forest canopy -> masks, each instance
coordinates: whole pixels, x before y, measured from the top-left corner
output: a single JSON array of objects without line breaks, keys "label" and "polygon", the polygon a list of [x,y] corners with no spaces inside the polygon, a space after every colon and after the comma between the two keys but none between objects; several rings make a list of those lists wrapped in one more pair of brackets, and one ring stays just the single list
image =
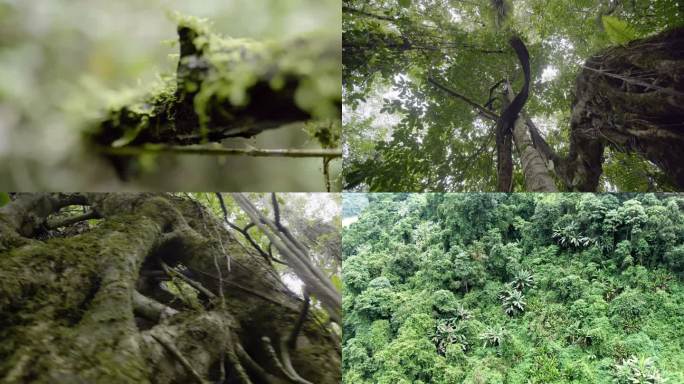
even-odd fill
[{"label": "forest canopy", "polygon": [[684,199],[679,195],[621,194],[470,194],[370,194],[370,203],[355,222],[343,230],[343,383],[430,383],[684,383],[684,344]]},{"label": "forest canopy", "polygon": [[2,193],[0,207],[0,381],[6,383],[213,383],[335,384],[340,382],[341,269],[339,196],[295,194],[205,194],[58,193],[12,194]]},{"label": "forest canopy", "polygon": [[[680,0],[557,0],[487,0],[465,1],[425,0],[343,0],[343,81],[345,189],[359,191],[575,191],[678,191],[684,182],[681,151],[684,110],[683,56],[684,46],[684,9]],[[500,123],[511,97],[527,88],[525,72],[529,65],[529,94],[516,121],[521,127],[506,130]],[[511,39],[518,39],[527,52],[512,48]]]}]

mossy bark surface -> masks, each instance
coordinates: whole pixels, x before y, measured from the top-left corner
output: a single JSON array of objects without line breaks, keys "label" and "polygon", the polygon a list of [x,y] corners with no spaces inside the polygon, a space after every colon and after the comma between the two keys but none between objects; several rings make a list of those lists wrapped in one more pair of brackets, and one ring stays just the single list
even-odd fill
[{"label": "mossy bark surface", "polygon": [[[311,383],[338,383],[340,379],[340,358],[336,334],[312,315],[307,316],[294,349],[282,350],[281,342],[289,335],[299,316],[303,301],[287,289],[270,264],[255,252],[239,243],[210,212],[193,200],[162,194],[36,194],[18,196],[0,211],[0,230],[2,250],[0,254],[0,381],[8,383],[146,383],[219,382],[222,377],[226,383],[296,383],[280,370],[263,342],[267,337],[279,357],[288,352],[294,371]],[[83,205],[96,212],[96,221],[58,231],[47,227],[48,219],[64,206]],[[183,292],[169,292],[160,281],[172,283],[175,279],[162,273],[165,267],[186,275],[207,290],[209,295],[195,294],[195,299],[182,299]],[[195,291],[186,287],[186,296]]]},{"label": "mossy bark surface", "polygon": [[307,36],[289,41],[256,41],[218,36],[196,20],[180,20],[178,28],[180,56],[175,77],[167,79],[165,84],[139,98],[120,105],[112,106],[107,118],[90,134],[90,140],[99,145],[117,147],[155,143],[186,145],[220,140],[231,137],[252,137],[265,130],[280,127],[292,122],[313,120],[339,120],[341,112],[341,60],[338,42],[335,37]]}]

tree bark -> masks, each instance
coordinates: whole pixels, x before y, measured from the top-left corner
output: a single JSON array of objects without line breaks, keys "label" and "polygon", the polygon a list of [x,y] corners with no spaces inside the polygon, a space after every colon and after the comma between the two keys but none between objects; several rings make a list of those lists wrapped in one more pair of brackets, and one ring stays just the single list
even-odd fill
[{"label": "tree bark", "polygon": [[522,113],[515,122],[513,137],[520,160],[525,181],[525,190],[529,192],[557,192],[558,190],[547,166],[547,164],[539,151],[534,145],[529,133],[529,128]]},{"label": "tree bark", "polygon": [[[525,190],[529,192],[557,192],[558,190],[555,183],[543,154],[535,145],[530,134],[532,122],[528,120],[525,114],[521,112],[515,122],[512,137],[520,160],[525,183]],[[509,87],[504,88],[504,97],[510,103],[514,96]]]},{"label": "tree bark", "polygon": [[[0,211],[0,381],[7,383],[167,383],[190,382],[263,383],[290,383],[300,379],[315,383],[338,383],[341,377],[338,338],[334,331],[310,314],[304,322],[293,349],[283,349],[281,344],[288,340],[301,315],[303,300],[288,290],[273,267],[256,252],[240,244],[214,215],[194,200],[165,194],[28,194],[18,196]],[[88,205],[101,218],[95,223],[86,223],[73,235],[47,228],[46,223],[60,213],[61,208],[74,205]],[[195,291],[175,274],[185,276],[203,287],[211,295]],[[160,286],[160,279],[183,289],[174,293]],[[164,267],[173,269],[172,273],[164,273]]]},{"label": "tree bark", "polygon": [[[512,156],[513,138],[513,132],[506,131],[501,118],[498,118],[496,126],[496,134],[497,168],[497,192],[512,192],[513,184],[513,160]],[[505,96],[510,95],[509,88],[505,88],[501,111],[503,111],[509,106],[511,99]],[[509,87],[510,83],[506,83]]]},{"label": "tree bark", "polygon": [[636,152],[659,167],[679,189],[684,188],[684,98],[684,28],[679,28],[651,37],[631,42],[625,46],[611,48],[589,59],[577,80],[571,122],[570,150],[565,169],[561,169],[562,176],[571,190],[596,191],[602,170],[603,152],[606,145],[623,152]]}]

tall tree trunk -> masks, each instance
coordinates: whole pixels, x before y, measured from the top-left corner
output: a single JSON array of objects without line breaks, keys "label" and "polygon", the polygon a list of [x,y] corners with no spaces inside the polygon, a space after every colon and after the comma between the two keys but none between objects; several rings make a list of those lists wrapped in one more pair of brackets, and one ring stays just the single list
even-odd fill
[{"label": "tall tree trunk", "polygon": [[[513,133],[513,140],[520,159],[523,174],[525,182],[525,191],[532,192],[557,192],[558,190],[548,167],[542,152],[535,146],[530,134],[533,127],[528,126],[528,122],[524,113],[520,113],[515,122]],[[504,97],[508,102],[512,101],[514,96],[510,90],[510,85],[504,89]]]},{"label": "tall tree trunk", "polygon": [[[496,131],[497,169],[497,192],[512,192],[513,182],[513,166],[512,153],[513,141],[512,132],[507,132],[500,119],[498,119],[496,126]],[[505,96],[511,92],[504,91],[502,106],[501,111],[505,110],[510,103],[510,100]]]},{"label": "tall tree trunk", "polygon": [[[196,382],[257,383],[338,383],[341,377],[338,338],[331,328],[303,309],[306,303],[287,289],[272,266],[254,250],[246,248],[208,211],[196,201],[165,194],[34,194],[19,196],[0,210],[0,381],[7,383],[161,383]],[[88,219],[99,218],[97,224],[53,219],[61,208],[74,204],[88,206],[92,214],[81,215]],[[160,279],[181,288],[180,293],[163,289]],[[64,222],[71,226],[57,230]]]},{"label": "tall tree trunk", "polygon": [[583,191],[596,191],[602,170],[604,146],[610,146],[618,151],[637,152],[656,165],[667,174],[678,188],[684,188],[684,105],[684,28],[679,28],[648,38],[634,41],[623,47],[611,48],[588,60],[576,82],[575,98],[571,120],[571,137],[569,155],[562,177],[568,184],[569,189]]},{"label": "tall tree trunk", "polygon": [[516,121],[513,135],[518,155],[520,159],[525,182],[525,190],[529,192],[557,192],[558,190],[544,159],[539,151],[534,145],[529,133],[529,130],[522,113]]}]

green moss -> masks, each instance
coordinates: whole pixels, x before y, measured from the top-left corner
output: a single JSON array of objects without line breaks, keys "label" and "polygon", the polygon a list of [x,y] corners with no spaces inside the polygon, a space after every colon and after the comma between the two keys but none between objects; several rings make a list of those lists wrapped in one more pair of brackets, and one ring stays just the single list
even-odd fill
[{"label": "green moss", "polygon": [[[308,118],[327,121],[339,119],[341,96],[341,55],[336,36],[329,32],[310,35],[287,41],[259,41],[221,36],[211,32],[209,23],[205,20],[176,14],[174,17],[178,24],[180,51],[178,70],[176,76],[165,76],[149,91],[127,91],[120,94],[111,104],[105,121],[95,134],[100,144],[121,147],[133,143],[174,141],[174,135],[198,135],[206,141],[212,129],[239,128],[279,119],[296,121]],[[338,146],[341,129],[338,124],[319,128],[310,133],[326,147]],[[254,97],[269,101],[268,105],[252,105]]]},{"label": "green moss", "polygon": [[167,78],[166,80],[161,80],[153,86],[151,91],[143,94],[139,91],[125,91],[112,101],[107,114],[107,121],[112,122],[108,129],[116,129],[111,147],[120,147],[130,144],[144,131],[148,129],[161,129],[163,124],[172,124],[174,117],[172,113],[172,107],[175,103],[176,83]]}]

